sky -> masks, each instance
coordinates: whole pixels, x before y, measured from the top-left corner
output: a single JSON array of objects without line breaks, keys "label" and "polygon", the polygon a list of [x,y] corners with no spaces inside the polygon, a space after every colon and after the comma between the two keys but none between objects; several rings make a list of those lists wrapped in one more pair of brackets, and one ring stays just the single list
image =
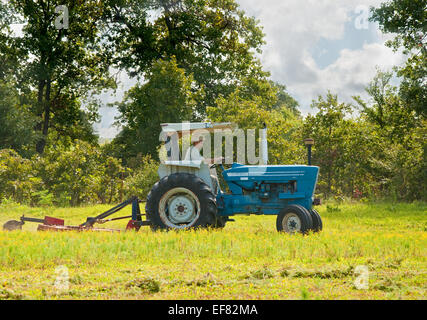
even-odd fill
[{"label": "sky", "polygon": [[344,101],[351,101],[351,97],[355,95],[365,96],[364,89],[374,76],[377,67],[383,70],[390,70],[393,66],[401,63],[403,58],[402,53],[395,53],[383,43],[393,36],[380,33],[377,23],[372,23],[367,20],[370,6],[378,6],[384,0],[285,0],[269,0],[265,1],[253,0],[237,0],[248,15],[255,16],[264,28],[266,44],[263,49],[261,60],[265,69],[271,72],[272,79],[287,86],[288,91],[299,101],[303,115],[315,112],[310,106],[312,100],[327,93],[328,89],[335,93]]},{"label": "sky", "polygon": [[[367,20],[370,6],[378,6],[383,0],[236,0],[247,15],[256,17],[263,28],[266,43],[263,47],[263,52],[259,57],[265,70],[271,72],[271,79],[287,86],[287,90],[299,103],[303,116],[317,111],[309,106],[314,98],[326,94],[328,90],[338,95],[340,101],[351,102],[354,95],[359,95],[367,99],[365,88],[373,78],[377,68],[388,72],[393,66],[401,64],[404,60],[402,53],[393,51],[384,45],[386,40],[391,39],[392,35],[381,33],[377,25]],[[103,106],[100,111],[103,119],[95,125],[95,129],[102,138],[113,138],[120,130],[113,126],[114,117],[118,115],[116,108]],[[125,92],[135,84],[135,80],[129,79],[124,71],[119,76],[120,81],[118,90],[106,92],[99,97],[105,105],[122,99]]]}]

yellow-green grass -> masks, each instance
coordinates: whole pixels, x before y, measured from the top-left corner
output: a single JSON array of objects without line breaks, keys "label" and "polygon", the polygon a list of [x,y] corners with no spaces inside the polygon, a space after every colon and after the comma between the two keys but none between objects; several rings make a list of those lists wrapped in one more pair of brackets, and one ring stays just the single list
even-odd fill
[{"label": "yellow-green grass", "polygon": [[[8,232],[0,231],[0,299],[253,299],[424,299],[426,291],[427,206],[423,203],[405,204],[380,203],[374,204],[349,203],[331,207],[321,206],[318,210],[324,222],[324,231],[306,236],[281,234],[275,231],[275,216],[238,216],[223,229],[177,232],[153,232],[147,227],[137,232],[109,233],[79,232],[36,232],[37,224],[26,223],[22,231]],[[23,214],[34,217],[51,216],[65,218],[67,224],[74,225],[85,221],[86,216],[95,216],[110,206],[94,206],[83,208],[32,208],[10,204],[0,206],[0,225],[11,219],[17,219]],[[366,267],[369,273],[367,289],[358,289],[354,282],[361,276],[354,272],[360,264]],[[69,276],[69,287],[58,287],[58,266],[66,266]],[[127,220],[112,223],[104,226],[124,229]],[[122,211],[123,215],[130,215],[130,207]]]}]

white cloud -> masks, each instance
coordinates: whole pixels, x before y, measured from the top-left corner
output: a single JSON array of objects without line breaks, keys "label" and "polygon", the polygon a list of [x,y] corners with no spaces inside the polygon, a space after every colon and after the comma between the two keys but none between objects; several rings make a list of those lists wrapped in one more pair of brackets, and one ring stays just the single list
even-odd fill
[{"label": "white cloud", "polygon": [[337,94],[345,101],[350,101],[352,96],[357,95],[365,96],[364,88],[371,81],[375,74],[377,66],[384,70],[390,70],[393,66],[401,63],[401,55],[395,54],[388,48],[379,43],[366,44],[359,50],[351,50],[345,49],[340,52],[340,56],[335,62],[323,69],[317,69],[312,60],[308,57],[307,65],[311,67],[314,71],[318,80],[308,86],[302,83],[298,83],[292,86],[293,90],[306,97],[305,102],[307,103],[308,98],[314,99],[320,94],[324,94],[328,89]]},{"label": "white cloud", "polygon": [[[384,0],[348,0],[344,1],[330,0],[271,0],[267,1],[251,0],[237,0],[241,7],[248,15],[252,15],[259,19],[264,31],[267,44],[264,46],[261,60],[265,69],[271,72],[273,80],[286,84],[289,91],[297,98],[301,105],[303,113],[311,112],[309,105],[320,94],[325,94],[328,89],[338,94],[341,99],[348,101],[354,95],[364,95],[364,88],[375,74],[377,66],[382,69],[388,69],[402,61],[401,53],[394,54],[391,49],[384,46],[384,41],[392,36],[381,34],[376,24],[370,22],[368,31],[356,29],[356,19],[362,23],[370,6],[377,6]],[[343,48],[337,52],[337,59],[322,69],[316,62],[312,52],[319,40],[326,41],[326,46],[337,41],[345,41],[352,44],[353,37],[366,35],[377,40],[373,43],[361,43],[359,48]],[[329,47],[319,49],[318,57],[329,55]],[[351,27],[352,31],[346,30],[346,25]],[[356,10],[365,7],[365,12]]]}]

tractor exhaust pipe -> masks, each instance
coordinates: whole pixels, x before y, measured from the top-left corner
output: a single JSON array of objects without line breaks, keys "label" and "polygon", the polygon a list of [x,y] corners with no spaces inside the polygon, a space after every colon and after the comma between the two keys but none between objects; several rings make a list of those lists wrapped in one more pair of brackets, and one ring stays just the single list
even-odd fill
[{"label": "tractor exhaust pipe", "polygon": [[265,123],[264,122],[264,126],[262,130],[261,131],[261,147],[262,163],[263,165],[267,165],[268,163],[268,151],[267,132],[267,127]]},{"label": "tractor exhaust pipe", "polygon": [[314,140],[312,138],[308,138],[304,140],[304,142],[307,148],[308,165],[311,166],[311,153],[312,145],[314,145]]}]

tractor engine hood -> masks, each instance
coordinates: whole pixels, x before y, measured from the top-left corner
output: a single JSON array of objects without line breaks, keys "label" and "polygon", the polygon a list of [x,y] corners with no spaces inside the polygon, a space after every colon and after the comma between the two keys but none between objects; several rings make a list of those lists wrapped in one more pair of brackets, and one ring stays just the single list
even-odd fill
[{"label": "tractor engine hood", "polygon": [[[316,186],[319,171],[319,167],[315,166],[297,165],[242,165],[235,162],[230,169],[224,170],[223,176],[227,183],[249,190],[262,183],[271,184],[283,184],[296,182],[296,192],[304,192],[304,197],[312,197]],[[233,193],[238,190],[235,188],[230,188]]]}]

